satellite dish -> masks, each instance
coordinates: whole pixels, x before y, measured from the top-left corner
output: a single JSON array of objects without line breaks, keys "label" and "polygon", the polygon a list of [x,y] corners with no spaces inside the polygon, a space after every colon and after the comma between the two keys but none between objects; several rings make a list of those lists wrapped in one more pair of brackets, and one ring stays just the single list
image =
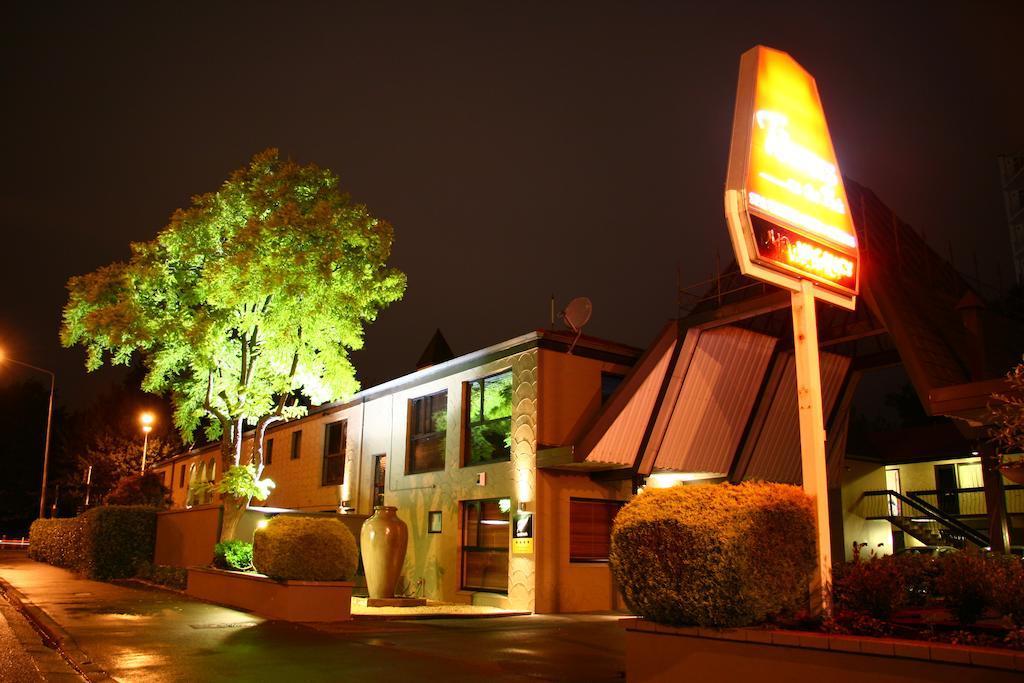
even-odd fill
[{"label": "satellite dish", "polygon": [[564,308],[561,314],[561,318],[576,334],[576,339],[568,351],[571,353],[582,332],[582,328],[590,319],[592,312],[592,303],[590,299],[586,297],[577,297],[570,301],[568,305]]}]

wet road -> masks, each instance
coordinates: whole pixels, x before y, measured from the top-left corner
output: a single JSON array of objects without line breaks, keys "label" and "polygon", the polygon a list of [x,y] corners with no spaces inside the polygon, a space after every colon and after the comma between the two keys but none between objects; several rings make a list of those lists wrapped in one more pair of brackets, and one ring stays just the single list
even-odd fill
[{"label": "wet road", "polygon": [[192,600],[164,591],[83,580],[66,571],[32,562],[23,557],[0,556],[0,575],[30,597],[68,631],[79,647],[115,679],[135,682],[256,680],[261,681],[508,681],[577,681],[591,683],[624,680],[624,634],[613,616],[533,616],[467,620],[359,621],[314,627],[266,621],[253,615]]}]

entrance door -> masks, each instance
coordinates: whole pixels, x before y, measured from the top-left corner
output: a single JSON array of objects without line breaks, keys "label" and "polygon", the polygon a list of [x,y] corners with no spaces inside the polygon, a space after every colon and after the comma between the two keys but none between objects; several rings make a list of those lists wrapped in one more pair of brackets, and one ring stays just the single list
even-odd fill
[{"label": "entrance door", "polygon": [[373,504],[373,506],[383,506],[386,486],[386,466],[387,456],[384,454],[374,456]]},{"label": "entrance door", "polygon": [[951,464],[935,465],[935,476],[939,510],[949,515],[958,515],[960,511],[956,471],[955,465]]},{"label": "entrance door", "polygon": [[[900,477],[900,472],[898,468],[888,468],[885,473],[886,475],[886,488],[896,493],[902,493]],[[888,502],[890,516],[901,516],[901,502],[897,497],[890,495]]]}]

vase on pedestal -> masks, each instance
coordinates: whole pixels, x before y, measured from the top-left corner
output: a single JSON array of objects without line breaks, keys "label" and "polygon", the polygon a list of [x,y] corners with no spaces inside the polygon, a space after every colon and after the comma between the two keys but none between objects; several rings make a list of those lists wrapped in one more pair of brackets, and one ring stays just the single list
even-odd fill
[{"label": "vase on pedestal", "polygon": [[397,508],[392,506],[376,506],[374,510],[374,514],[363,523],[360,535],[362,557],[368,592],[371,599],[390,599],[395,597],[395,587],[400,577],[406,553],[408,538],[408,527],[397,515]]}]

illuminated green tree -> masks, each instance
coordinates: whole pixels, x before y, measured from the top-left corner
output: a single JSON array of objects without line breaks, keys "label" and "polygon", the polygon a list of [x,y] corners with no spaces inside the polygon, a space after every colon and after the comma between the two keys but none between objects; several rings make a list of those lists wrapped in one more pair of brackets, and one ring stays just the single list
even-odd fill
[{"label": "illuminated green tree", "polygon": [[[403,296],[406,276],[387,265],[392,243],[392,228],[340,190],[338,179],[330,171],[281,159],[275,149],[256,155],[248,166],[233,173],[218,191],[194,197],[189,208],[174,212],[169,224],[151,241],[131,244],[131,258],[71,279],[60,337],[65,347],[81,344],[87,351],[86,367],[92,371],[104,363],[127,364],[136,353],[142,356],[147,371],[141,386],[152,393],[170,393],[175,406],[174,422],[187,442],[201,426],[209,438],[221,439],[221,472],[239,468],[224,480],[240,484],[222,490],[225,509],[222,537],[230,538],[262,474],[264,433],[272,423],[303,415],[300,394],[314,404],[345,398],[359,389],[348,352],[362,347],[364,323],[373,321],[381,308]],[[253,448],[243,454],[243,431],[254,426]],[[251,473],[246,485],[243,469]]]}]

